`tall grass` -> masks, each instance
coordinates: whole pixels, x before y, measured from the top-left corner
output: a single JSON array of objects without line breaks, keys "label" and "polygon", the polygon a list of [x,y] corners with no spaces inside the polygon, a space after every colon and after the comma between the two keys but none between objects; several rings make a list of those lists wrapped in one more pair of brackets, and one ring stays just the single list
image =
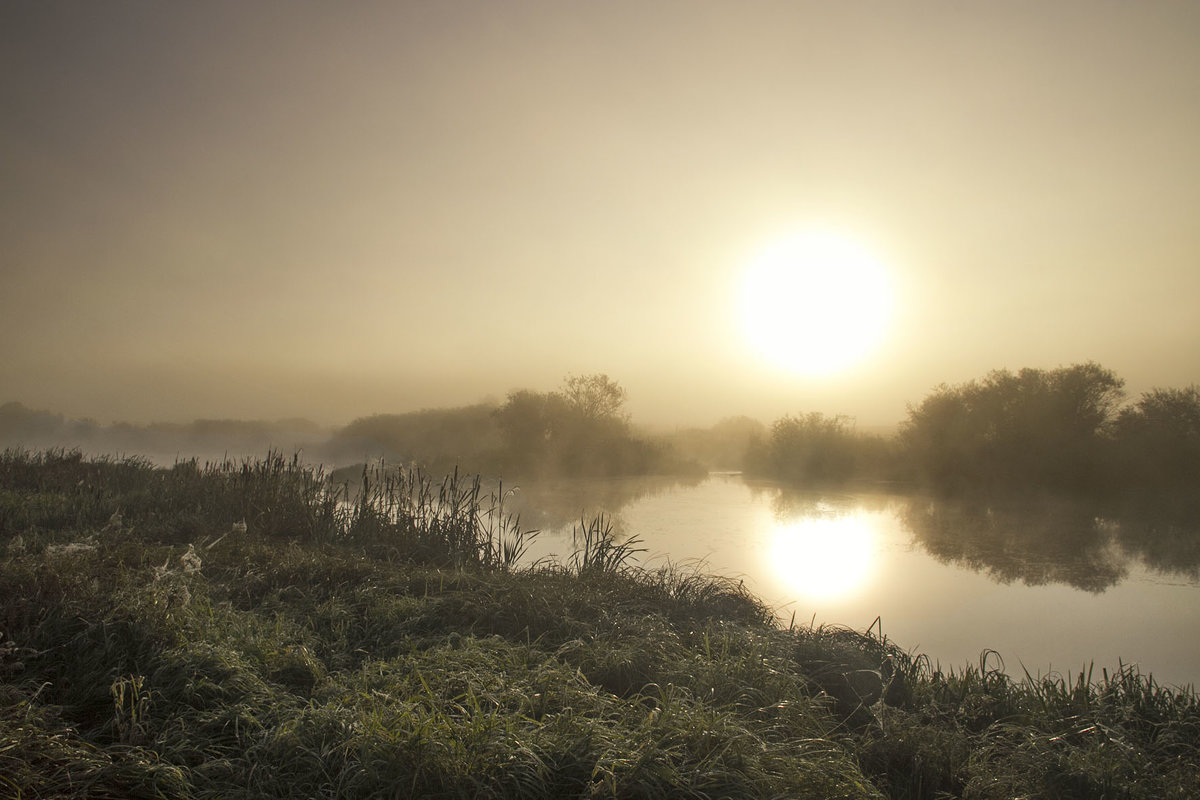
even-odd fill
[{"label": "tall grass", "polygon": [[636,538],[630,538],[623,541],[616,536],[611,521],[601,514],[591,520],[583,519],[578,527],[573,530],[573,539],[574,551],[569,562],[576,573],[582,576],[592,574],[619,573],[629,568],[631,561],[638,553],[645,552],[645,548],[635,547],[641,541]]},{"label": "tall grass", "polygon": [[504,503],[508,496],[501,485],[496,491],[484,494],[479,476],[465,478],[455,470],[438,481],[419,470],[398,469],[381,463],[373,466],[364,465],[357,495],[350,501],[348,488],[343,489],[344,534],[349,541],[393,557],[447,566],[510,570],[520,562],[538,531],[522,529],[518,515],[505,512]]},{"label": "tall grass", "polygon": [[945,671],[898,647],[880,632],[780,624],[740,583],[672,565],[650,569],[636,563],[637,540],[619,541],[605,520],[582,523],[575,554],[562,563],[527,564],[519,557],[526,532],[504,510],[505,494],[453,473],[442,481],[381,466],[369,469],[356,495],[291,459],[153,468],[136,460],[83,461],[67,453],[6,453],[0,461],[0,797],[264,798],[277,797],[790,797],[809,798],[1190,797],[1200,777],[1200,707],[1194,692],[1166,688],[1128,668],[1113,674],[1010,678],[990,653],[976,665]]}]

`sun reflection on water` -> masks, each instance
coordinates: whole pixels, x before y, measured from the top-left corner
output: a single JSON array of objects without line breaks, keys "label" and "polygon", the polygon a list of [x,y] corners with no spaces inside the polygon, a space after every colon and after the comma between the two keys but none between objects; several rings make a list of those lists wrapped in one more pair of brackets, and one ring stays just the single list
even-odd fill
[{"label": "sun reflection on water", "polygon": [[874,570],[874,532],[864,519],[856,514],[837,517],[811,517],[791,520],[777,525],[772,532],[769,553],[771,568],[779,580],[792,590],[807,598],[829,600],[845,597],[864,587]]}]

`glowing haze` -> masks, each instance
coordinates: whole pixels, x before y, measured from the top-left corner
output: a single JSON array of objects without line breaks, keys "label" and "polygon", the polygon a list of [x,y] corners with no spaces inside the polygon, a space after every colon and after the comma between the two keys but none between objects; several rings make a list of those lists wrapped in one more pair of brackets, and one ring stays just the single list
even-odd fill
[{"label": "glowing haze", "polygon": [[760,354],[783,368],[803,375],[828,376],[853,366],[879,344],[890,320],[892,300],[890,282],[885,268],[876,257],[852,240],[831,234],[809,232],[790,236],[765,247],[746,267],[743,279],[742,312],[749,341]]},{"label": "glowing haze", "polygon": [[[0,399],[104,421],[306,416],[332,424],[370,413],[469,403],[519,387],[552,390],[566,373],[608,372],[626,387],[635,421],[702,425],[731,414],[848,413],[865,425],[893,424],[936,383],[971,379],[995,368],[1048,367],[1094,359],[1127,379],[1130,391],[1200,382],[1200,4],[1180,2],[831,3],[621,2],[92,3],[10,1],[0,6]],[[764,250],[799,233],[828,231],[871,256],[882,283],[857,287],[887,314],[855,311],[837,277],[850,269],[835,251],[804,286],[831,284],[814,302],[776,272],[780,292],[760,310],[765,330],[747,330],[746,281]],[[780,322],[780,308],[841,308],[815,330]],[[878,324],[849,354],[824,361],[853,332]]]}]

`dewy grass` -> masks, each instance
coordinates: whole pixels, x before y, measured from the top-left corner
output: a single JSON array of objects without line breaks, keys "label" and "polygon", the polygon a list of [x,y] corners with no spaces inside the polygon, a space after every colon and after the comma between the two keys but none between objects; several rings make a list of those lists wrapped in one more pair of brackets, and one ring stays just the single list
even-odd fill
[{"label": "dewy grass", "polygon": [[1128,668],[1113,674],[1008,678],[993,654],[958,670],[942,671],[881,635],[830,627],[784,626],[738,582],[671,565],[649,570],[635,562],[637,540],[617,541],[603,519],[583,523],[577,552],[564,563],[522,563],[520,523],[503,515],[503,492],[484,494],[477,481],[453,474],[442,482],[382,466],[369,472],[357,497],[292,459],[154,468],[136,460],[85,461],[67,453],[6,453],[0,461],[0,797],[270,798],[275,797],[416,797],[1183,798],[1192,796],[1200,776],[1200,704],[1193,692],[1166,688]]}]

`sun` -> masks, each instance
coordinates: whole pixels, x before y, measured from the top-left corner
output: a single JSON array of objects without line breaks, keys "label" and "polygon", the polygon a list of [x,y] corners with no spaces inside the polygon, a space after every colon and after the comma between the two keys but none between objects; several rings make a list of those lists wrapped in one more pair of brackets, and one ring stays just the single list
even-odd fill
[{"label": "sun", "polygon": [[882,340],[891,314],[892,292],[888,272],[872,252],[851,238],[829,233],[802,233],[783,238],[768,245],[749,260],[742,282],[741,315],[748,342],[761,357],[789,371],[808,376],[826,376],[848,368],[866,357]]}]

